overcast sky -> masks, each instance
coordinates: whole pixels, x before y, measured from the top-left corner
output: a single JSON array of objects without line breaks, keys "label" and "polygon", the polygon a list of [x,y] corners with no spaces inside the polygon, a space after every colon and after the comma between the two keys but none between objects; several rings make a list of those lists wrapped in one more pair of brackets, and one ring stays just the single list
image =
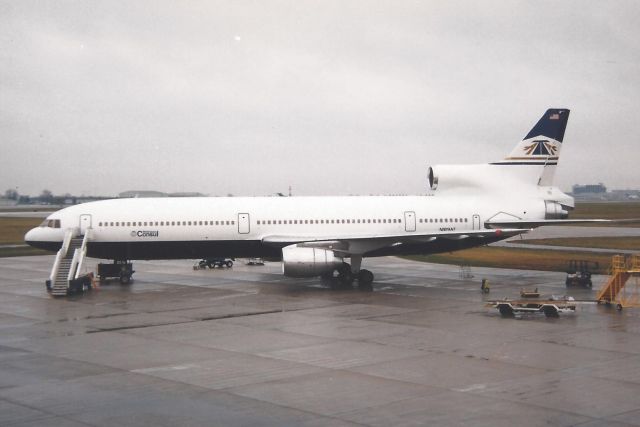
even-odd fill
[{"label": "overcast sky", "polygon": [[418,194],[426,192],[426,169],[431,164],[484,163],[503,158],[550,106],[572,109],[555,183],[567,191],[575,183],[604,183],[610,188],[640,188],[640,1],[301,1],[8,1],[0,1],[0,191],[18,187],[19,193],[36,195],[46,188],[57,194],[114,195],[124,190],[197,191],[212,195],[263,195],[287,191],[290,184],[295,195]]}]

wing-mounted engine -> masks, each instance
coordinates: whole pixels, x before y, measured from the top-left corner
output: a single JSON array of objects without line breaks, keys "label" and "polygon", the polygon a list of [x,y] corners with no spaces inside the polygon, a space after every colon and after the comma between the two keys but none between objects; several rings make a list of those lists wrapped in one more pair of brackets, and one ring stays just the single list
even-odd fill
[{"label": "wing-mounted engine", "polygon": [[295,244],[282,248],[282,266],[284,275],[291,277],[314,277],[331,273],[343,264],[343,259],[337,256],[334,251],[330,250],[307,247],[299,247]]}]

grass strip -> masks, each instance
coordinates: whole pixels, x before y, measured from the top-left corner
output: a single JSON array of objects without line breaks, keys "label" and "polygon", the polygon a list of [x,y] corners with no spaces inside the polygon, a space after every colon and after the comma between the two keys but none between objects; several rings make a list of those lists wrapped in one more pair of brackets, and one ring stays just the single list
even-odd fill
[{"label": "grass strip", "polygon": [[[640,218],[640,202],[578,202],[574,210],[569,213],[570,219],[631,219]],[[640,227],[640,221],[636,222],[623,224],[624,227]],[[595,224],[584,224],[579,226],[622,226],[619,224],[609,225],[593,223]]]},{"label": "grass strip", "polygon": [[0,217],[0,245],[5,244],[24,244],[24,236],[27,231],[34,227],[38,226],[44,220],[40,218],[6,217]]}]

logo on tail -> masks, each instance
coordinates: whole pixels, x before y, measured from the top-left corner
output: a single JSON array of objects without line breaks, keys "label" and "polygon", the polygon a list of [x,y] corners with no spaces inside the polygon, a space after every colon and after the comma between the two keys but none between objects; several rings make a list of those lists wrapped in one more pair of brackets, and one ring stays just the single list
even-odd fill
[{"label": "logo on tail", "polygon": [[564,109],[553,108],[548,109],[522,141],[518,143],[510,154],[504,160],[492,163],[495,165],[503,165],[532,167],[537,166],[542,168],[538,176],[538,185],[547,186],[552,184],[556,166],[559,159],[560,152],[569,116],[570,110]]}]

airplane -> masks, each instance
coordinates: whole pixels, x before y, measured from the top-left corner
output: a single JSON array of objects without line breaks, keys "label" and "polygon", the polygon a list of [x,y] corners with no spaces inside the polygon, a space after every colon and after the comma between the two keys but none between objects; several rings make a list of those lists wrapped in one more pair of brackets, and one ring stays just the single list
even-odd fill
[{"label": "airplane", "polygon": [[115,199],[85,203],[65,208],[49,215],[42,224],[26,233],[25,242],[34,247],[61,252],[72,238],[81,236],[86,245],[86,256],[127,263],[132,260],[191,259],[214,257],[260,257],[281,259],[283,275],[293,277],[321,277],[328,280],[332,288],[351,287],[356,281],[361,289],[372,290],[373,272],[361,268],[363,258],[380,256],[442,253],[484,245],[525,233],[537,226],[600,221],[607,220],[568,220],[568,213],[574,206],[574,199],[552,185],[558,162],[570,109],[552,108],[547,110],[531,130],[506,158],[488,164],[466,165],[439,165],[428,168],[429,194],[420,196],[265,197],[211,197]]}]

